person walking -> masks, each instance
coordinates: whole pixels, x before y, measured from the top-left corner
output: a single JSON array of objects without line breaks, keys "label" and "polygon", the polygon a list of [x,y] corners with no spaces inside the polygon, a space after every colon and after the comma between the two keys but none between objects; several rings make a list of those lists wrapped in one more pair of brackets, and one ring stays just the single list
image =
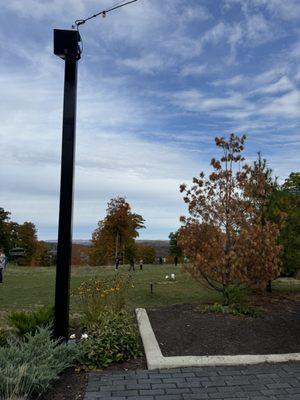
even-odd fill
[{"label": "person walking", "polygon": [[134,261],[134,257],[130,257],[130,265],[129,272],[134,271],[135,271]]},{"label": "person walking", "polygon": [[143,261],[141,258],[139,261],[139,269],[142,270],[143,270]]},{"label": "person walking", "polygon": [[3,249],[0,249],[0,283],[3,283],[3,272],[6,266],[6,257],[3,251]]}]

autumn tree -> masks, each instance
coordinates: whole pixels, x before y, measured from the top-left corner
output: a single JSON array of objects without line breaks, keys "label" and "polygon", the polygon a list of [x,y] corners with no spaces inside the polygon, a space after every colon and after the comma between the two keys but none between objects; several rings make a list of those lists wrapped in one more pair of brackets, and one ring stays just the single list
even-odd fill
[{"label": "autumn tree", "polygon": [[277,244],[280,229],[279,222],[263,221],[264,208],[268,195],[267,176],[259,161],[249,166],[242,155],[244,148],[245,136],[239,137],[232,133],[227,141],[221,137],[215,139],[216,146],[223,152],[219,160],[215,158],[211,159],[212,173],[206,178],[202,171],[198,177],[193,178],[193,184],[189,189],[184,183],[180,188],[181,192],[185,193],[184,200],[188,206],[190,216],[181,218],[183,224],[181,228],[178,242],[189,261],[185,266],[186,270],[196,279],[206,283],[211,287],[222,293],[225,303],[229,302],[232,288],[243,288],[255,285],[264,288],[268,282],[279,275],[281,246]]},{"label": "autumn tree", "polygon": [[24,248],[25,252],[24,256],[21,257],[18,261],[18,265],[36,265],[36,261],[35,259],[37,248],[38,248],[37,231],[34,223],[30,222],[25,222],[19,225],[18,230],[18,243],[20,247]]},{"label": "autumn tree", "polygon": [[44,241],[37,241],[35,248],[35,251],[34,256],[32,260],[32,265],[39,266],[51,266],[56,264],[56,252],[52,250],[49,244]]},{"label": "autumn tree", "polygon": [[88,246],[80,244],[74,243],[72,245],[72,249],[71,264],[74,266],[81,266],[88,265],[89,263],[89,254],[90,250]]},{"label": "autumn tree", "polygon": [[5,254],[9,256],[9,251],[14,248],[19,247],[23,248],[25,252],[24,256],[18,257],[18,265],[44,265],[46,261],[46,252],[49,250],[45,242],[38,242],[37,237],[37,231],[35,225],[31,222],[24,222],[22,225],[10,219],[10,212],[6,211],[2,208],[0,208],[0,248],[4,249]]},{"label": "autumn tree", "polygon": [[156,256],[156,252],[155,248],[152,247],[147,245],[140,244],[136,244],[136,256],[138,260],[142,259],[145,265],[146,264],[152,264],[155,262]]},{"label": "autumn tree", "polygon": [[109,201],[106,212],[106,217],[102,220],[98,222],[98,226],[92,235],[91,262],[93,265],[107,263],[111,262],[113,258],[123,255],[123,260],[135,254],[135,240],[139,235],[138,230],[144,227],[144,220],[142,216],[132,212],[129,203],[122,197],[116,197]]}]

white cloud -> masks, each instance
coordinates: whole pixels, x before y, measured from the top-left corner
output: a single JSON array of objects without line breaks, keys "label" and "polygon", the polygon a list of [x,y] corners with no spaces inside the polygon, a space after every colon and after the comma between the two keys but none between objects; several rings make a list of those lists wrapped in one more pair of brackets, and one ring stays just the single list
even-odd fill
[{"label": "white cloud", "polygon": [[[126,196],[134,209],[143,214],[156,237],[165,238],[167,230],[175,229],[183,205],[178,188],[181,182],[190,178],[198,169],[195,159],[181,146],[180,150],[171,144],[163,144],[148,140],[139,135],[143,130],[153,110],[140,102],[127,88],[123,80],[115,80],[103,79],[96,84],[92,79],[79,86],[78,107],[78,121],[76,154],[75,205],[74,224],[75,232],[84,232],[84,237],[89,237],[92,228],[100,218],[103,218],[107,201],[118,194]],[[20,222],[29,219],[36,223],[43,238],[48,237],[55,238],[57,228],[60,169],[63,65],[56,59],[58,67],[53,69],[52,62],[41,64],[42,75],[35,64],[22,73],[2,71],[1,82],[0,116],[1,120],[1,141],[6,156],[0,159],[1,205],[12,212],[12,218]],[[160,219],[165,221],[164,228]],[[148,230],[143,233],[146,238]],[[57,80],[58,74],[62,78]]]},{"label": "white cloud", "polygon": [[251,93],[269,94],[273,94],[290,91],[294,89],[294,86],[289,78],[285,76],[283,76],[273,83],[268,84],[260,86]]},{"label": "white cloud", "polygon": [[187,76],[198,75],[202,75],[206,72],[208,71],[208,66],[204,64],[188,64],[184,66],[181,71],[180,74],[185,77]]},{"label": "white cloud", "polygon": [[272,16],[278,17],[282,19],[287,20],[299,19],[300,5],[298,0],[284,0],[286,1],[278,0],[225,0],[225,4],[228,8],[235,4],[239,4],[244,12],[248,12],[250,10],[255,12],[258,8],[266,10],[271,13]]},{"label": "white cloud", "polygon": [[193,112],[218,112],[224,115],[227,113],[232,113],[236,110],[240,110],[241,113],[246,112],[250,105],[239,93],[230,93],[226,96],[214,96],[207,96],[207,94],[195,89],[190,89],[192,90],[187,90],[176,92],[170,95],[170,99],[174,104],[187,110]]},{"label": "white cloud", "polygon": [[[102,19],[95,19],[81,28],[86,48],[79,69],[77,150],[76,163],[75,232],[90,232],[97,220],[103,217],[107,201],[115,195],[126,195],[135,210],[144,215],[156,238],[166,237],[166,233],[178,226],[178,218],[184,206],[178,192],[178,184],[189,179],[200,170],[212,149],[213,136],[230,132],[250,133],[253,155],[259,146],[270,150],[272,164],[280,176],[299,164],[295,150],[299,147],[298,116],[300,108],[300,95],[297,84],[300,74],[298,66],[300,52],[294,31],[277,21],[291,14],[291,5],[297,5],[293,0],[282,2],[257,0],[240,2],[242,12],[222,9],[222,2],[212,6],[210,2],[171,0],[141,0]],[[13,217],[21,222],[27,219],[33,220],[45,235],[55,237],[58,206],[63,77],[63,62],[53,57],[50,26],[69,27],[73,20],[87,16],[112,4],[111,0],[44,0],[12,0],[1,3],[2,11],[11,17],[16,26],[8,47],[6,33],[0,33],[0,49],[4,61],[0,67],[0,94],[1,144],[6,156],[0,159],[1,193],[2,205],[13,212]],[[272,41],[287,34],[285,47]],[[289,143],[292,157],[282,143]],[[26,26],[30,21],[30,30],[25,36]],[[294,133],[290,141],[283,136]]]},{"label": "white cloud", "polygon": [[148,54],[140,57],[138,58],[130,58],[119,60],[119,64],[120,64],[138,71],[144,73],[148,73],[152,74],[156,71],[166,67],[166,64],[162,58],[160,54]]},{"label": "white cloud", "polygon": [[278,0],[254,0],[253,5],[258,6],[263,6],[267,9],[274,15],[286,20],[295,19],[299,19],[300,7],[299,1],[297,0],[284,0],[286,1]]},{"label": "white cloud", "polygon": [[274,117],[297,118],[299,117],[300,101],[300,90],[292,90],[290,92],[269,100],[267,104],[260,110],[260,113]]},{"label": "white cloud", "polygon": [[205,21],[211,18],[211,16],[207,9],[202,5],[192,5],[194,6],[187,5],[183,5],[183,11],[181,11],[180,15],[182,20],[183,19],[186,23],[186,21]]}]

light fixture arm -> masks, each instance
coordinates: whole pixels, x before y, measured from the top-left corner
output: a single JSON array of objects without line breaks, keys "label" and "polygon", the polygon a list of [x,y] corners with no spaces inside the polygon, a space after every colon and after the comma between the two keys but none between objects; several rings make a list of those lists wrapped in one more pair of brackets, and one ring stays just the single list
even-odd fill
[{"label": "light fixture arm", "polygon": [[123,7],[132,3],[136,2],[138,0],[132,0],[121,4],[116,5],[108,9],[104,10],[103,10],[85,19],[79,19],[74,22],[73,28],[77,27],[77,30],[79,26],[84,24],[88,21],[101,15],[105,18],[106,14],[119,8]]}]

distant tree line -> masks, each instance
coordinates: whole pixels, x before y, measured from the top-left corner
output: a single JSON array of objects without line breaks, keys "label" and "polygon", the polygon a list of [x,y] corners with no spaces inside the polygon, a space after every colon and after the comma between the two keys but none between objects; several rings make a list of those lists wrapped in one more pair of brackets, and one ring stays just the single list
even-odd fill
[{"label": "distant tree line", "polygon": [[[22,225],[12,221],[10,217],[11,213],[0,207],[0,246],[11,261],[15,261],[18,265],[29,266],[44,266],[53,265],[55,262],[55,255],[44,241],[39,241],[37,238],[37,230],[33,222],[24,222]],[[20,248],[24,250],[24,255],[14,258],[10,255],[11,251],[16,248]]]}]

